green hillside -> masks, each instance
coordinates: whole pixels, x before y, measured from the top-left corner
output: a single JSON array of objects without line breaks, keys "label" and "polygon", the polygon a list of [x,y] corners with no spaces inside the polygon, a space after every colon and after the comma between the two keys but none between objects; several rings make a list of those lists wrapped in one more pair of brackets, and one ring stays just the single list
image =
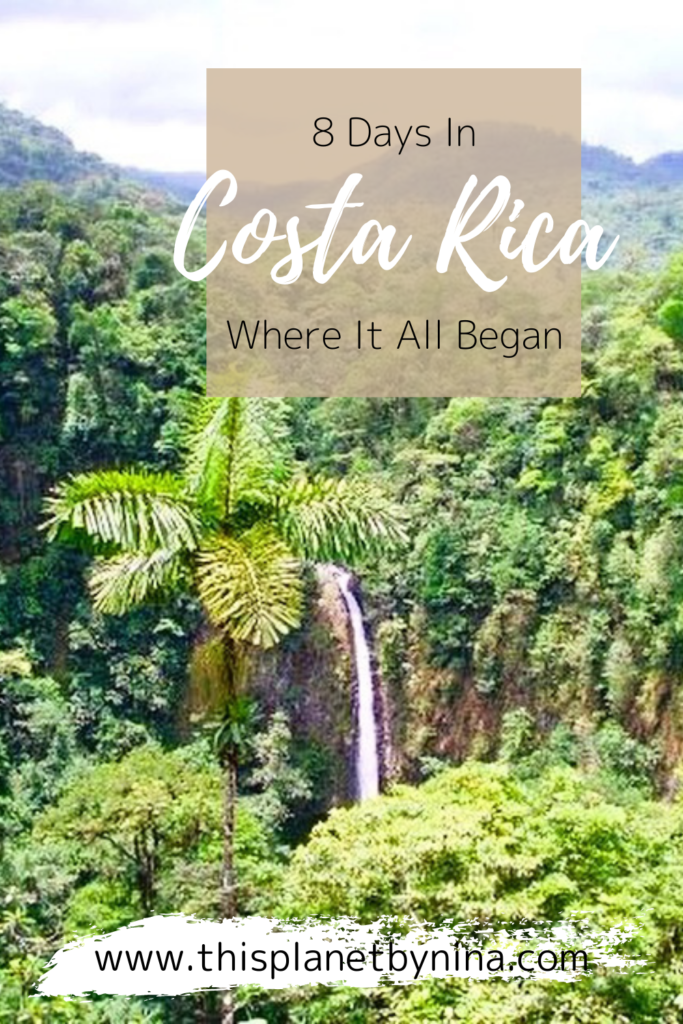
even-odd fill
[{"label": "green hillside", "polygon": [[[638,928],[619,950],[647,961],[639,971],[591,970],[573,982],[475,983],[454,979],[362,990],[324,988],[237,992],[235,1020],[281,1024],[498,1024],[680,1024],[683,1001],[683,802],[683,246],[677,236],[677,159],[663,158],[641,169],[608,151],[586,149],[586,202],[608,230],[632,225],[643,253],[583,281],[583,397],[563,400],[398,399],[205,400],[205,290],[176,274],[171,256],[181,205],[74,150],[63,136],[4,110],[0,200],[0,1024],[221,1024],[219,993],[173,998],[35,999],[32,990],[52,952],[74,936],[176,911],[218,918],[224,908],[226,779],[237,784],[234,832],[235,901],[239,915],[406,914],[411,922],[446,918],[515,924],[577,915],[603,930],[627,920]],[[353,650],[347,616],[327,562],[352,565],[374,655],[384,794],[366,803],[354,802]]]},{"label": "green hillside", "polygon": [[71,186],[92,180],[105,179],[111,184],[117,181],[131,181],[166,193],[188,204],[204,180],[203,173],[161,173],[130,168],[122,168],[106,163],[98,156],[77,150],[70,139],[63,133],[0,103],[0,187],[15,187],[30,181],[42,181],[64,186]]},{"label": "green hillside", "polygon": [[105,165],[98,157],[77,151],[70,140],[61,132],[0,104],[0,186],[16,186],[31,180],[51,181],[60,184],[69,184],[88,176],[105,172]]}]

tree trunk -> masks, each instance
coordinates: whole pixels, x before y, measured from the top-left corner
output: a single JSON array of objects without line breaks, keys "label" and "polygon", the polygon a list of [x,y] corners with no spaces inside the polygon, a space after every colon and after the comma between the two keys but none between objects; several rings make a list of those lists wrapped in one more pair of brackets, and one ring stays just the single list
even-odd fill
[{"label": "tree trunk", "polygon": [[[233,745],[223,754],[223,859],[221,877],[221,912],[223,920],[237,917],[237,883],[234,856],[235,822],[236,818],[238,757],[236,748]],[[234,1015],[235,1011],[233,990],[229,989],[224,992],[221,1007],[221,1024],[234,1024]]]},{"label": "tree trunk", "polygon": [[228,989],[223,994],[221,1006],[221,1024],[234,1024],[235,1015],[234,994],[233,989]]},{"label": "tree trunk", "polygon": [[223,919],[229,919],[237,916],[237,893],[236,874],[234,858],[235,824],[236,818],[238,758],[236,749],[232,748],[224,755],[223,830],[223,859],[221,881],[221,910]]},{"label": "tree trunk", "polygon": [[[231,736],[221,753],[223,772],[223,859],[221,877],[221,911],[223,920],[238,917],[237,882],[234,851],[236,818],[239,752],[235,739]],[[223,649],[227,696],[227,716],[232,713],[239,689],[239,655],[234,645],[225,639]],[[229,989],[224,992],[221,1007],[221,1024],[234,1024],[235,1006],[233,989]]]},{"label": "tree trunk", "polygon": [[[237,750],[233,747],[226,753],[224,767],[223,847],[223,859],[221,885],[221,910],[223,919],[230,919],[237,916],[237,883],[234,859],[234,847],[237,792],[237,777],[238,761]],[[233,1024],[235,1011],[233,989],[227,989],[223,996],[221,1012],[221,1024]]]}]

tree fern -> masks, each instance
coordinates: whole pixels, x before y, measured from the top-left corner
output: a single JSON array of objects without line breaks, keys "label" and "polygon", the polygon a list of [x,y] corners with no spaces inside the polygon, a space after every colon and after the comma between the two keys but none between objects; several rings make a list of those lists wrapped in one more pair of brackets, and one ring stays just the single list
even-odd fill
[{"label": "tree fern", "polygon": [[272,648],[300,622],[302,596],[301,559],[354,561],[360,555],[403,540],[404,532],[397,513],[382,495],[357,482],[299,476],[286,440],[286,406],[279,400],[226,398],[199,400],[187,430],[183,471],[178,477],[133,470],[84,473],[59,485],[48,500],[46,528],[50,537],[71,540],[99,554],[89,579],[97,608],[115,614],[180,587],[196,592],[219,637],[212,649],[221,655],[224,718],[217,742],[225,772],[224,841],[221,898],[224,917],[233,917],[237,910],[233,839],[234,835],[242,680],[248,647]]}]

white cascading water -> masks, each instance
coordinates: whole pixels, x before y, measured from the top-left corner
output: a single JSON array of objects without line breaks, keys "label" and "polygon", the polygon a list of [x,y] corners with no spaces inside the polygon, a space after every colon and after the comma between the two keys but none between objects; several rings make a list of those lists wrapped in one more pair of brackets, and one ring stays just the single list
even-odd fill
[{"label": "white cascading water", "polygon": [[340,591],[347,607],[352,629],[355,666],[357,685],[356,715],[357,735],[357,758],[356,765],[358,798],[362,800],[375,796],[379,793],[379,767],[377,725],[375,714],[374,687],[370,652],[361,609],[351,587],[351,575],[340,568],[336,573]]}]

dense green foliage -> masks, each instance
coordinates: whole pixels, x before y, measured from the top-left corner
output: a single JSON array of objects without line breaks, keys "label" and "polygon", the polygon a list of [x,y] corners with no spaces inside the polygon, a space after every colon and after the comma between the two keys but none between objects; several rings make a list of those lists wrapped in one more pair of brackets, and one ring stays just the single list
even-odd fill
[{"label": "dense green foliage", "polygon": [[295,854],[283,886],[279,912],[296,916],[349,914],[368,922],[384,914],[433,923],[452,918],[522,927],[527,920],[576,919],[603,930],[626,920],[638,920],[642,930],[620,948],[626,954],[648,960],[650,971],[609,976],[599,971],[572,984],[533,982],[521,988],[505,982],[474,985],[459,981],[430,981],[417,986],[361,992],[314,991],[292,1010],[292,1019],[301,1022],[328,1020],[432,1022],[445,1019],[490,1024],[500,1020],[549,1024],[557,1022],[676,1021],[681,1003],[681,912],[677,896],[683,864],[680,804],[663,807],[632,791],[614,795],[614,780],[604,768],[590,777],[558,764],[528,778],[530,765],[522,759],[511,766],[468,763],[460,769],[445,769],[418,789],[400,785],[385,800],[332,813]]},{"label": "dense green foliage", "polygon": [[[621,272],[587,280],[584,299],[584,391],[582,399],[525,401],[455,399],[431,410],[415,405],[415,419],[406,420],[400,404],[333,400],[308,406],[306,435],[309,458],[321,466],[343,466],[357,474],[381,473],[391,481],[412,519],[414,544],[405,561],[368,574],[377,606],[380,654],[385,676],[404,705],[404,752],[413,756],[463,750],[459,709],[474,706],[480,719],[479,750],[495,753],[498,739],[488,726],[521,704],[527,710],[536,742],[564,728],[576,762],[585,760],[580,737],[608,717],[639,739],[650,738],[650,760],[666,770],[676,763],[681,722],[677,689],[681,668],[681,541],[680,536],[683,337],[677,312],[683,291],[683,264],[677,256],[660,276],[650,278]],[[393,422],[386,432],[379,427],[379,413]],[[632,756],[624,743],[624,765]]]},{"label": "dense green foliage", "polygon": [[[74,1009],[43,1008],[27,998],[31,983],[58,935],[63,884],[56,879],[47,897],[36,889],[36,869],[22,839],[42,809],[57,799],[67,780],[94,760],[118,757],[150,739],[168,741],[177,734],[178,703],[184,687],[197,612],[184,600],[121,623],[108,621],[92,612],[82,584],[84,558],[66,549],[48,549],[38,528],[47,487],[64,474],[101,465],[124,465],[133,460],[162,468],[173,464],[175,440],[184,402],[201,387],[204,355],[204,311],[202,290],[188,287],[174,272],[170,255],[176,221],[156,198],[112,182],[78,196],[40,183],[0,194],[0,367],[2,374],[0,425],[0,649],[6,652],[0,661],[0,762],[3,766],[0,871],[3,889],[0,1016],[4,1020],[73,1018]],[[35,175],[20,169],[19,177],[69,177],[70,149],[54,138],[64,155],[64,172],[57,171],[55,152],[46,152],[43,132],[24,132],[17,158],[33,160]],[[100,1012],[82,1010],[83,1019],[100,1020]]]},{"label": "dense green foliage", "polygon": [[[587,215],[612,231],[629,219],[647,254],[586,278],[584,286],[584,390],[580,400],[305,399],[254,406],[202,402],[205,323],[203,290],[175,273],[171,256],[179,208],[73,150],[63,137],[1,111],[0,181],[13,186],[0,194],[0,1023],[172,1024],[215,1019],[216,999],[96,1000],[89,1004],[31,999],[31,988],[51,952],[75,932],[112,927],[158,910],[217,912],[221,805],[219,773],[200,719],[208,709],[205,611],[238,642],[289,639],[258,667],[253,697],[237,708],[242,749],[236,843],[240,912],[380,914],[516,917],[588,912],[600,925],[639,915],[645,927],[637,943],[652,967],[638,976],[592,975],[573,986],[425,983],[398,990],[243,994],[241,1015],[306,1024],[508,1020],[522,1024],[675,1024],[683,1006],[679,888],[683,870],[678,773],[683,742],[683,256],[661,261],[680,235],[680,180],[675,159],[638,170],[608,153],[584,153]],[[289,559],[347,558],[388,528],[377,514],[380,493],[403,508],[409,542],[387,554],[374,544],[359,572],[384,685],[392,751],[388,794],[365,806],[329,810],[348,798],[316,698],[346,727],[348,655],[317,617],[316,583]],[[235,474],[235,502],[226,514],[224,466],[211,445],[234,414],[249,420]],[[220,587],[243,578],[245,537],[252,565],[283,568],[254,607],[246,591],[227,607]],[[180,557],[170,577],[154,575],[159,550]],[[50,516],[63,540],[49,543],[45,526]]]}]

